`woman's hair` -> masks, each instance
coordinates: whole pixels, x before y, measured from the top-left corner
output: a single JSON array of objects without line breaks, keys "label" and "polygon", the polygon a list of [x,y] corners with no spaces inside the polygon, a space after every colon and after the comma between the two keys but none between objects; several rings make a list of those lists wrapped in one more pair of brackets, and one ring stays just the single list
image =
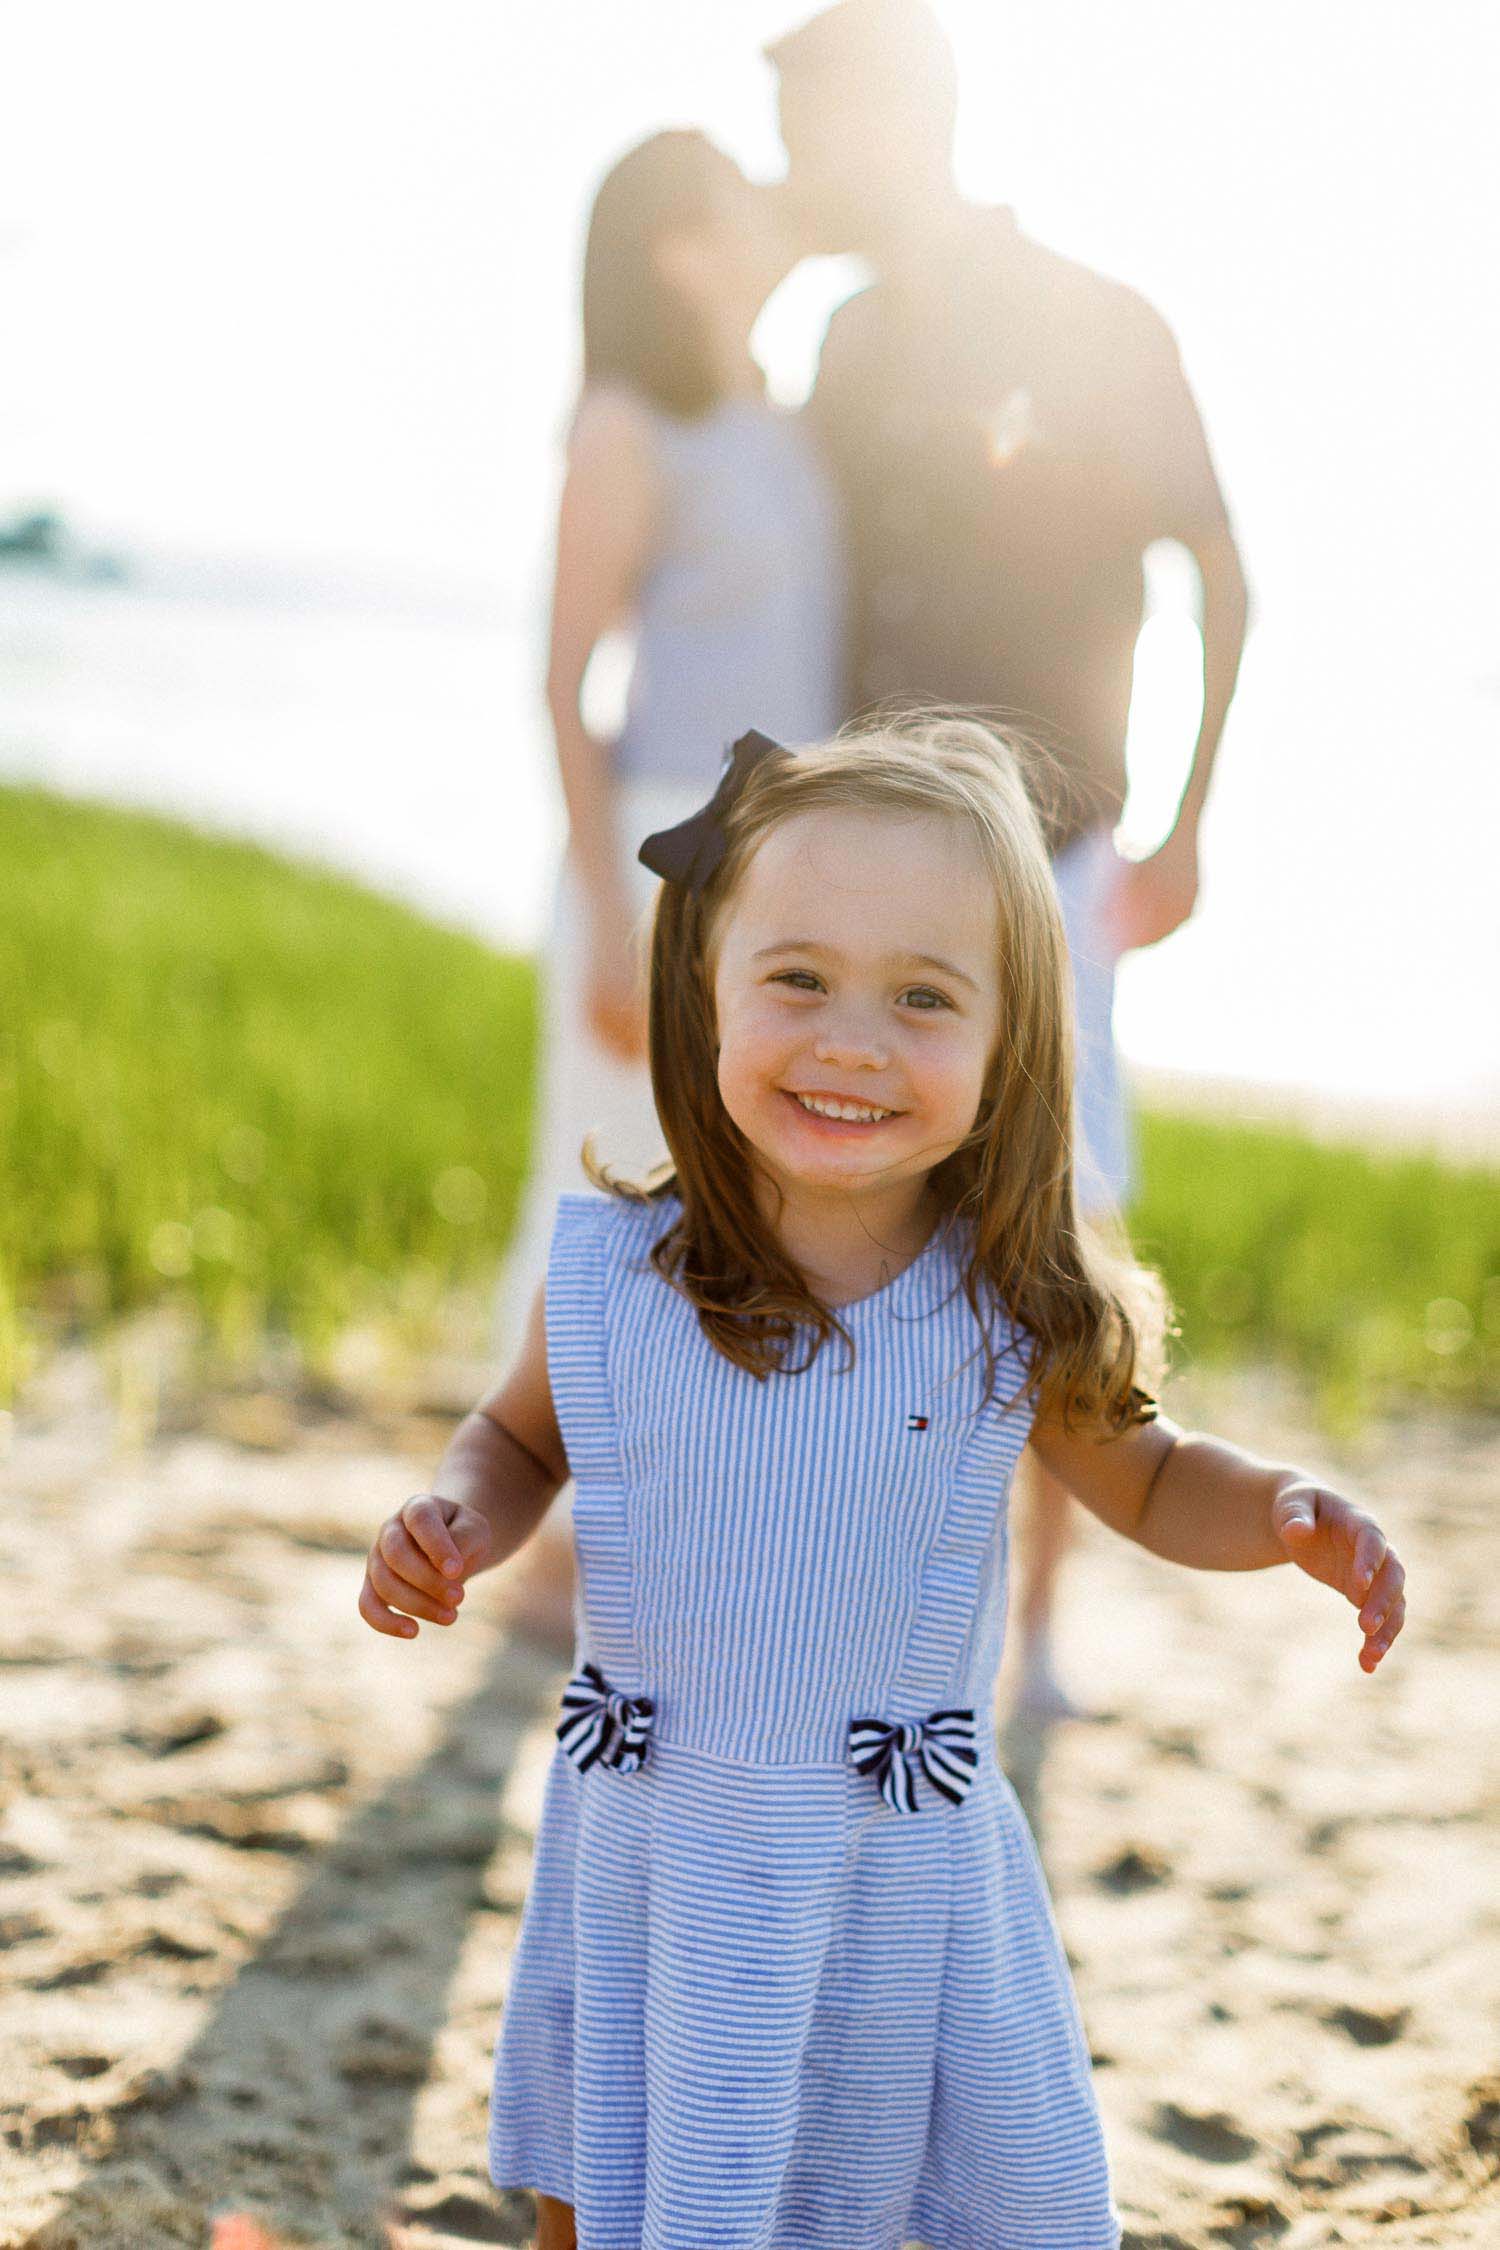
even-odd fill
[{"label": "woman's hair", "polygon": [[656,903],[651,951],[650,1054],[654,1094],[672,1161],[645,1182],[627,1182],[594,1165],[597,1182],[625,1196],[677,1193],[683,1211],[652,1248],[656,1265],[695,1305],[707,1337],[732,1361],[759,1375],[791,1369],[794,1346],[806,1340],[809,1358],[836,1333],[853,1352],[847,1328],[811,1292],[760,1213],[752,1182],[753,1152],[719,1097],[713,989],[716,929],[760,841],[784,820],[819,806],[945,817],[964,827],[981,854],[997,903],[1000,1036],[972,1130],[929,1176],[941,1208],[962,1222],[965,1292],[980,1322],[988,1396],[995,1388],[998,1355],[990,1330],[997,1305],[1031,1340],[1023,1391],[1068,1418],[1115,1429],[1155,1411],[1137,1379],[1154,1382],[1164,1323],[1160,1293],[1123,1253],[1080,1220],[1074,1195],[1072,983],[1049,863],[1016,746],[974,718],[931,715],[849,730],[835,740],[757,763],[725,817],[726,855],[702,892],[665,882]]},{"label": "woman's hair", "polygon": [[714,215],[714,190],[733,162],[698,130],[659,131],[615,163],[596,193],[587,233],[583,270],[583,385],[625,381],[667,412],[682,418],[698,417],[716,404],[719,393],[706,342],[692,313],[659,270],[656,251],[664,234],[709,223]]}]

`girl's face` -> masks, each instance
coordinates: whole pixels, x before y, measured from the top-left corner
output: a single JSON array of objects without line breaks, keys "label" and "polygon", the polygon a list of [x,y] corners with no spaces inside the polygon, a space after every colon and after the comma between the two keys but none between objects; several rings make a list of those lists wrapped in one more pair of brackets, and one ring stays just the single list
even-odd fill
[{"label": "girl's face", "polygon": [[802,1193],[909,1193],[972,1129],[1000,1031],[997,906],[976,843],[960,824],[941,816],[822,807],[789,818],[764,838],[719,918],[714,944],[713,991],[719,1040],[718,1086],[726,1108],[774,1181]]}]

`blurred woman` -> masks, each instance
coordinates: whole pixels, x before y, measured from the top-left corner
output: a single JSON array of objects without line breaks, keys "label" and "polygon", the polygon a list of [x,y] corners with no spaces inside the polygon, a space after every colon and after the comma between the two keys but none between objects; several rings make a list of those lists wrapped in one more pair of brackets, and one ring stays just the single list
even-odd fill
[{"label": "blurred woman", "polygon": [[[656,884],[634,855],[645,834],[676,823],[706,799],[729,742],[753,726],[790,745],[827,735],[840,719],[841,601],[832,499],[804,426],[769,403],[748,339],[764,301],[793,260],[771,223],[771,191],[756,188],[701,132],[657,133],[619,160],[598,189],[588,229],[583,272],[583,379],[569,434],[558,527],[547,692],[569,832],[543,964],[538,1099],[531,1177],[500,1303],[501,1346],[512,1344],[542,1271],[559,1193],[587,1185],[579,1149],[591,1132],[604,1159],[638,1171],[664,1154],[646,1067],[642,918]],[[602,638],[623,628],[634,638],[634,663],[618,738],[600,740],[584,718],[584,678]]]}]

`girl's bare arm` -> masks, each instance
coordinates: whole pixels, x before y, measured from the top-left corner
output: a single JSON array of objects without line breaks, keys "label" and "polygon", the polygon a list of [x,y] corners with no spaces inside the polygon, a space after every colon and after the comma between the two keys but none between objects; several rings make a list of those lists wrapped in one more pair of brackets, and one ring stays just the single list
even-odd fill
[{"label": "girl's bare arm", "polygon": [[1374,1520],[1354,1503],[1291,1466],[1266,1462],[1220,1439],[1180,1430],[1164,1417],[1108,1437],[1065,1427],[1059,1415],[1038,1418],[1031,1440],[1040,1461],[1106,1525],[1165,1559],[1205,1570],[1251,1570],[1291,1561],[1356,1605],[1365,1639],[1358,1661],[1373,1672],[1404,1623],[1404,1569]]},{"label": "girl's bare arm", "polygon": [[518,1359],[504,1383],[485,1396],[458,1426],[427,1492],[412,1498],[382,1526],[371,1549],[357,1607],[368,1624],[384,1633],[410,1639],[418,1630],[416,1618],[443,1624],[454,1622],[466,1579],[507,1559],[533,1534],[569,1471],[548,1380],[542,1292],[538,1289]]}]

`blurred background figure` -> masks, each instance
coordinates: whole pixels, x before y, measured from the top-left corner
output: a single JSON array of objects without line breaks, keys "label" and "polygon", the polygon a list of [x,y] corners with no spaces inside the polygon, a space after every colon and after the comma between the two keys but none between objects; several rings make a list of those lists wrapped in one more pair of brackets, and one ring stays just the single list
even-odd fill
[{"label": "blurred background figure", "polygon": [[[683,818],[708,795],[728,743],[752,724],[788,743],[826,734],[836,724],[841,665],[839,568],[830,495],[799,418],[771,407],[748,343],[752,324],[790,261],[773,229],[770,196],[697,131],[658,133],[618,161],[597,191],[584,253],[582,391],[571,424],[557,535],[546,693],[568,823],[567,846],[541,962],[541,1050],[533,1160],[515,1249],[502,1282],[502,1357],[516,1337],[545,1264],[559,1194],[588,1186],[579,1151],[593,1133],[600,1159],[625,1172],[645,1171],[666,1154],[652,1099],[645,1040],[643,918],[656,881],[635,859],[640,839]],[[624,628],[634,641],[623,728],[609,741],[591,726],[586,681],[601,644]],[[567,1527],[553,1522],[531,1560],[534,1597],[564,1637],[572,1567]]]},{"label": "blurred background figure", "polygon": [[[766,50],[777,72],[791,222],[806,250],[862,254],[876,280],[835,312],[823,345],[810,410],[839,485],[848,529],[851,617],[848,714],[900,699],[1002,713],[1039,740],[1038,784],[1075,966],[1079,1049],[1077,1086],[1081,1207],[1103,1220],[1126,1201],[1131,1183],[1129,1133],[1112,1024],[1116,960],[1125,949],[1156,943],[1184,923],[1197,898],[1199,825],[1245,634],[1246,586],[1201,424],[1168,326],[1138,294],[1027,238],[1008,209],[980,207],[961,196],[952,167],[958,79],[949,39],[925,0],[841,0]],[[1126,799],[1125,745],[1148,546],[1168,538],[1192,553],[1200,578],[1204,709],[1189,773],[1171,834],[1148,859],[1122,860],[1112,838]],[[1021,1637],[1020,1707],[1042,1720],[1075,1711],[1052,1666],[1050,1622],[1058,1564],[1067,1540],[1067,1494],[1029,1460],[1016,1600]]]}]

